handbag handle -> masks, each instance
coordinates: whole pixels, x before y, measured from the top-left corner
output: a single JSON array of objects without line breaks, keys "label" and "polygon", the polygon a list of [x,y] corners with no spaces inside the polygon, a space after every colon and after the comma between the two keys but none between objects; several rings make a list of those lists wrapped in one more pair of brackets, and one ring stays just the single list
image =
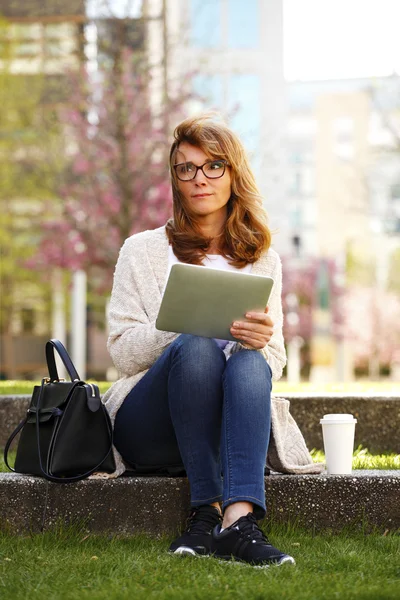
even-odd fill
[{"label": "handbag handle", "polygon": [[[52,482],[59,483],[73,483],[82,480],[96,472],[107,458],[112,450],[113,440],[113,432],[109,415],[104,408],[104,415],[106,419],[108,433],[109,435],[110,446],[107,452],[100,462],[94,467],[85,473],[76,476],[68,477],[58,477],[53,475],[44,468],[42,463],[40,447],[40,438],[39,423],[40,407],[44,386],[46,385],[46,381],[42,379],[42,384],[37,403],[36,412],[36,431],[39,465],[45,479]],[[78,380],[69,392],[66,401],[67,401],[77,386],[84,383],[82,381]],[[48,464],[51,464],[51,460],[48,459]],[[54,446],[51,451],[54,452]],[[59,340],[51,340],[56,342]]]},{"label": "handbag handle", "polygon": [[10,471],[15,472],[15,469],[9,465],[8,459],[8,455],[9,449],[13,440],[26,424],[28,417],[26,416],[19,424],[14,430],[7,440],[4,450],[3,456],[5,465],[7,466]]},{"label": "handbag handle", "polygon": [[51,339],[46,344],[46,358],[50,379],[52,381],[59,381],[59,378],[55,360],[54,351],[56,350],[62,361],[70,377],[71,381],[80,381],[80,378],[64,345],[57,339]]}]

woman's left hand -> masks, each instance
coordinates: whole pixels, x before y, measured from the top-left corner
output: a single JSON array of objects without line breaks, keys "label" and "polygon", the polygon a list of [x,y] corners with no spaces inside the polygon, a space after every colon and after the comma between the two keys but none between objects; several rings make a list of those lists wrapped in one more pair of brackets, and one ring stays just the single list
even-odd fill
[{"label": "woman's left hand", "polygon": [[268,344],[273,334],[273,322],[268,315],[268,306],[263,313],[255,312],[246,313],[247,322],[241,321],[237,321],[233,323],[230,330],[233,337],[237,338],[244,346],[254,349],[262,349]]}]

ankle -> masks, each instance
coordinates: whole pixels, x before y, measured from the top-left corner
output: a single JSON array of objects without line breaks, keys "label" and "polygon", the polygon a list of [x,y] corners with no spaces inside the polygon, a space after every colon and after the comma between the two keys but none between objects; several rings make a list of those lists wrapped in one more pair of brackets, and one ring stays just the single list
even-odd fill
[{"label": "ankle", "polygon": [[253,504],[246,502],[237,502],[228,506],[225,510],[223,518],[222,527],[224,529],[228,527],[238,520],[240,517],[245,516],[250,512],[253,513]]}]

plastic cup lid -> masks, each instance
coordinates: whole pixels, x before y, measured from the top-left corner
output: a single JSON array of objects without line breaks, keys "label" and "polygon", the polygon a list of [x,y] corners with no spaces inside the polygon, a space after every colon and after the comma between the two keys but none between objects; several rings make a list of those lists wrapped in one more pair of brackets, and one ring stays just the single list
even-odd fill
[{"label": "plastic cup lid", "polygon": [[352,423],[356,423],[357,419],[354,418],[352,414],[343,414],[338,413],[334,414],[328,414],[324,415],[323,419],[320,419],[320,423]]}]

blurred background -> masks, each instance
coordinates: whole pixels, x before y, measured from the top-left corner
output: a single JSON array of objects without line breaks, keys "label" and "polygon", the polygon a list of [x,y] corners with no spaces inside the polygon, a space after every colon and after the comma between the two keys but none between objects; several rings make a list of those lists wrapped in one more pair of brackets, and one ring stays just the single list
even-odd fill
[{"label": "blurred background", "polygon": [[396,28],[400,22],[400,3],[396,0],[93,0],[0,0],[0,210],[1,292],[0,323],[1,379],[35,379],[45,375],[44,342],[54,336],[66,343],[81,376],[112,380],[117,376],[107,352],[107,308],[119,247],[131,233],[163,225],[172,212],[167,159],[174,126],[185,116],[213,109],[222,115],[240,136],[249,154],[270,220],[274,247],[281,255],[284,267],[283,296],[288,362],[284,377],[289,381],[334,382],[400,380],[400,40]]}]

